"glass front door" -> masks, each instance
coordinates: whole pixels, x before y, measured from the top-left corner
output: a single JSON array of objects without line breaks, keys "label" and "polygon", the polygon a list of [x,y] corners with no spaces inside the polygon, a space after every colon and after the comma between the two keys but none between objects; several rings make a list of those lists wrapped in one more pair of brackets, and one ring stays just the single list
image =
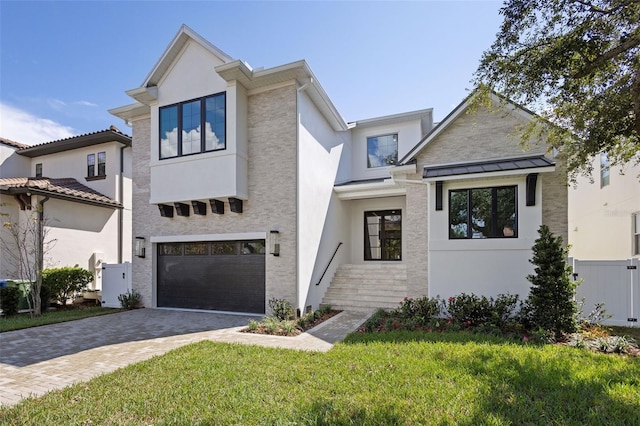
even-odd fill
[{"label": "glass front door", "polygon": [[402,242],[401,238],[402,232],[402,219],[401,210],[388,210],[384,211],[377,211],[365,212],[364,217],[364,260],[391,260],[400,261],[402,252]]}]

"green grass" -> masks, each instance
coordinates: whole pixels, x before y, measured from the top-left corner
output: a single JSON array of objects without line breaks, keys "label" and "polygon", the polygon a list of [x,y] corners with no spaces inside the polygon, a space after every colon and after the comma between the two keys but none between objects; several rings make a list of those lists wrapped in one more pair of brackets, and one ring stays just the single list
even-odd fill
[{"label": "green grass", "polygon": [[0,318],[0,332],[10,331],[45,325],[75,320],[90,317],[114,313],[122,311],[122,309],[115,309],[96,307],[84,307],[80,309],[68,309],[43,313],[40,317],[31,317],[29,313],[20,314],[6,318],[4,317]]},{"label": "green grass", "polygon": [[640,343],[640,328],[638,327],[633,328],[629,327],[615,326],[604,326],[605,329],[610,329],[610,333],[614,335],[630,337],[634,339]]},{"label": "green grass", "polygon": [[203,342],[189,345],[152,359],[68,388],[0,410],[0,425],[87,424],[130,425],[344,425],[435,424],[439,425],[576,424],[640,424],[640,358],[609,356],[568,347],[523,345],[492,337],[462,333],[391,332],[375,334],[353,334],[326,353],[313,353],[249,346]]}]

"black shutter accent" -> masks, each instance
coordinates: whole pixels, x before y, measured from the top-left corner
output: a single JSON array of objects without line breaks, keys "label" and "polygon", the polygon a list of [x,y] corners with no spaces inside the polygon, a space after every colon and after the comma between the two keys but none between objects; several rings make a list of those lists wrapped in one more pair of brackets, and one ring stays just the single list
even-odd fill
[{"label": "black shutter accent", "polygon": [[526,176],[526,206],[535,206],[536,200],[535,201],[536,188],[538,173],[532,173]]},{"label": "black shutter accent", "polygon": [[435,206],[436,211],[440,211],[443,210],[443,182],[441,181],[436,181],[436,208]]}]

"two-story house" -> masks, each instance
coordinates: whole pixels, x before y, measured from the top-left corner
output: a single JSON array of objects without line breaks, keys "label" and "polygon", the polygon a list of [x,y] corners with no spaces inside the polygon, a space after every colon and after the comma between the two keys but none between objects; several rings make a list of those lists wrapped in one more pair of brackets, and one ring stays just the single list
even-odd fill
[{"label": "two-story house", "polygon": [[524,153],[515,136],[517,127],[531,119],[530,113],[494,96],[495,113],[479,107],[472,115],[466,100],[436,126],[430,109],[350,122],[344,121],[305,60],[266,69],[253,69],[243,61],[234,59],[184,25],[140,86],[126,92],[136,102],[109,111],[133,126],[133,234],[141,256],[133,259],[133,287],[142,294],[145,306],[264,314],[271,298],[287,298],[302,312],[326,303],[338,308],[394,307],[404,297],[426,295],[446,297],[465,291],[490,296],[502,293],[528,294],[531,248],[542,223],[567,239],[567,189],[562,166],[546,155],[547,147],[539,140]]},{"label": "two-story house", "polygon": [[[118,263],[131,260],[132,242],[131,235],[131,138],[113,126],[109,129],[37,145],[29,146],[0,138],[0,209],[2,222],[21,223],[39,218],[37,212],[41,212],[46,235],[45,267],[80,266],[88,269],[94,273],[94,288],[101,289],[101,267],[103,262]],[[7,230],[2,228],[4,245],[0,253],[0,278],[19,278],[11,254],[12,239]]]}]

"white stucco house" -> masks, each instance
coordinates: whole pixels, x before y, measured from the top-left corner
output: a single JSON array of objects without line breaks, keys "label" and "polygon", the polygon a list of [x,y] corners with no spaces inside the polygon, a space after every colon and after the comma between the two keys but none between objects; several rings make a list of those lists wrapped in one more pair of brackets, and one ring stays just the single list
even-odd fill
[{"label": "white stucco house", "polygon": [[[131,138],[113,126],[110,129],[31,146],[0,138],[0,222],[17,223],[38,218],[36,212],[42,211],[42,217],[46,230],[47,251],[44,257],[45,267],[80,266],[94,272],[93,288],[101,289],[101,263],[119,263],[131,260]],[[12,247],[3,245],[0,249],[0,278],[19,279],[9,252]],[[10,243],[11,239],[6,229],[1,229],[4,241]]]},{"label": "white stucco house", "polygon": [[481,108],[470,114],[465,100],[436,126],[431,108],[346,123],[304,60],[267,69],[253,69],[243,61],[232,58],[184,25],[139,87],[126,92],[135,102],[109,111],[133,126],[133,235],[137,249],[133,259],[133,288],[141,293],[146,307],[193,309],[264,314],[271,298],[287,298],[302,312],[326,303],[338,308],[364,309],[396,306],[403,297],[425,295],[446,297],[464,292],[494,296],[500,293],[528,294],[531,251],[539,226],[544,223],[567,241],[567,186],[563,166],[547,154],[547,148],[541,140],[524,153],[515,136],[517,126],[531,119],[529,112],[508,103],[496,113]]},{"label": "white stucco house", "polygon": [[622,260],[640,256],[640,165],[630,163],[624,166],[612,166],[605,153],[592,160],[592,177],[578,176],[575,184],[571,185],[569,192],[569,233],[570,253],[573,258],[585,260]]}]

